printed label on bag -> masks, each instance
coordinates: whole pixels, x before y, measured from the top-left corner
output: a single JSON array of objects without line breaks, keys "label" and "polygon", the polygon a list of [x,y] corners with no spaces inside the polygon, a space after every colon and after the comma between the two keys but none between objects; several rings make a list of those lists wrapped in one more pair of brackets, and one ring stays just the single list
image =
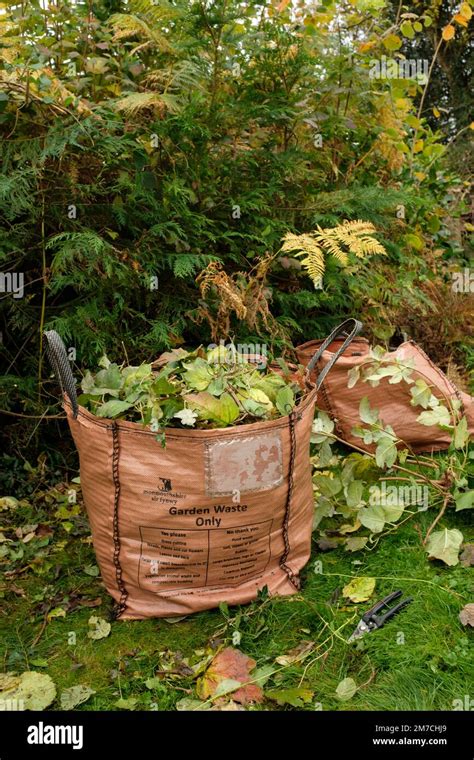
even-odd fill
[{"label": "printed label on bag", "polygon": [[270,560],[270,539],[272,519],[257,523],[221,528],[197,529],[178,529],[144,526],[140,526],[141,543],[138,580],[140,588],[150,591],[161,591],[194,587],[237,585],[260,575],[264,572]]},{"label": "printed label on bag", "polygon": [[257,435],[226,440],[220,440],[206,444],[206,494],[212,497],[231,494],[237,491],[241,493],[260,491],[270,489],[280,485],[283,480],[282,449],[281,437],[279,431]]}]

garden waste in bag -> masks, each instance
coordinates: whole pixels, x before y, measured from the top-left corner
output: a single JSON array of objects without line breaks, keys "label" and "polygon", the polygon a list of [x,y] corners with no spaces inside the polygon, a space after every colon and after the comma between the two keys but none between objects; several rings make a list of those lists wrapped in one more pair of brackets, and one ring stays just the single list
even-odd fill
[{"label": "garden waste in bag", "polygon": [[272,595],[294,593],[299,587],[299,572],[309,559],[313,513],[313,495],[309,448],[318,385],[363,325],[351,318],[331,334],[321,349],[330,343],[342,328],[351,330],[314,385],[307,379],[307,390],[291,414],[272,420],[218,429],[166,429],[166,445],[163,449],[154,432],[135,422],[99,418],[77,404],[74,382],[62,341],[54,331],[45,333],[51,364],[61,382],[69,426],[79,453],[81,486],[91,526],[94,547],[104,583],[117,604],[116,615],[122,619],[179,616],[217,606],[221,602],[240,604],[256,598],[258,591],[266,586]]}]

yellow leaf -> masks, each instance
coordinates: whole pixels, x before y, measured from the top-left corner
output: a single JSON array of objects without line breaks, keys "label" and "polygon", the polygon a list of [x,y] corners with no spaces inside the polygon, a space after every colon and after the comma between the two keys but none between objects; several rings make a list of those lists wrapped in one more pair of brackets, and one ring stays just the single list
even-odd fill
[{"label": "yellow leaf", "polygon": [[455,35],[455,27],[450,24],[444,28],[442,32],[442,36],[443,40],[448,41],[452,39]]},{"label": "yellow leaf", "polygon": [[290,2],[290,0],[281,0],[281,1],[277,7],[277,11],[280,12],[284,11],[289,4]]},{"label": "yellow leaf", "polygon": [[424,143],[422,139],[416,141],[413,148],[413,152],[416,153],[423,151]]},{"label": "yellow leaf", "polygon": [[383,44],[386,49],[390,51],[394,51],[399,49],[402,44],[402,40],[398,36],[393,34],[389,34],[388,36],[383,39]]},{"label": "yellow leaf", "polygon": [[425,173],[421,172],[415,172],[414,175],[419,182],[421,182],[425,179],[427,175]]},{"label": "yellow leaf", "polygon": [[376,41],[372,40],[368,41],[360,44],[359,48],[359,52],[362,53],[367,51],[373,48],[377,43]]},{"label": "yellow leaf", "polygon": [[463,27],[467,27],[468,25],[468,21],[464,16],[460,14],[456,14],[454,17],[454,21],[463,26]]},{"label": "yellow leaf", "polygon": [[466,19],[469,21],[471,18],[473,14],[473,12],[470,6],[467,2],[463,2],[460,7],[459,13]]},{"label": "yellow leaf", "polygon": [[440,117],[440,111],[435,107],[434,106],[432,110],[435,117],[438,118]]},{"label": "yellow leaf", "polygon": [[474,130],[474,121],[472,122],[471,122],[469,126],[470,128],[470,129]]}]

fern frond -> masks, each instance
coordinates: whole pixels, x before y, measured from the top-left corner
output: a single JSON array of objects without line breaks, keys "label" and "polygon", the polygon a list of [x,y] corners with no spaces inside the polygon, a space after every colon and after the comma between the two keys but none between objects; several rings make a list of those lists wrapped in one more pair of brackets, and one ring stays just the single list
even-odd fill
[{"label": "fern frond", "polygon": [[116,110],[121,111],[130,116],[136,115],[144,109],[151,108],[159,110],[160,112],[167,111],[171,113],[176,113],[181,109],[176,96],[163,94],[155,92],[147,93],[131,93],[115,102],[113,106]]}]

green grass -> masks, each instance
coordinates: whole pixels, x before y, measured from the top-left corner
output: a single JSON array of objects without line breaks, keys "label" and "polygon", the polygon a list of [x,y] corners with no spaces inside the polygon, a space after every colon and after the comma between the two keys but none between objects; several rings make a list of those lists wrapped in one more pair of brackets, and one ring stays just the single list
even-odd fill
[{"label": "green grass", "polygon": [[[195,698],[195,680],[185,673],[164,675],[158,687],[148,690],[144,681],[166,667],[166,662],[199,661],[209,646],[231,644],[234,631],[241,632],[240,650],[255,659],[258,666],[271,665],[274,672],[265,689],[284,689],[302,686],[314,693],[310,701],[296,709],[354,710],[451,710],[454,701],[472,693],[474,670],[472,654],[472,631],[462,626],[457,615],[464,605],[472,600],[472,569],[429,561],[419,539],[433,518],[432,512],[421,513],[382,540],[374,550],[351,554],[340,549],[314,554],[303,573],[302,593],[289,597],[269,599],[264,597],[246,606],[200,613],[174,624],[161,620],[112,622],[111,635],[95,642],[87,637],[89,616],[109,617],[112,605],[99,577],[88,576],[84,568],[96,565],[83,512],[70,518],[53,516],[62,496],[44,491],[6,513],[4,535],[15,538],[11,528],[30,523],[48,524],[55,532],[47,545],[34,548],[38,538],[25,545],[25,555],[13,562],[14,575],[8,575],[2,592],[1,639],[3,670],[20,671],[31,669],[50,674],[60,695],[63,689],[81,683],[97,691],[79,710],[114,710],[118,698],[136,697],[138,709],[172,710],[182,697]],[[353,644],[346,643],[362,612],[376,600],[398,588],[415,601],[384,627]],[[372,600],[354,606],[341,595],[342,587],[355,575],[370,575],[378,580]],[[287,667],[276,664],[274,660],[306,640],[315,642],[309,657]],[[467,511],[448,515],[440,525],[459,528],[467,541],[474,536]],[[360,688],[350,700],[342,703],[334,693],[339,681],[351,676]],[[79,593],[82,600],[103,598],[100,607],[70,606]],[[66,608],[66,616],[47,619],[48,609]],[[268,701],[251,709],[278,709],[274,702]],[[314,559],[322,561],[322,573],[314,573]],[[59,709],[58,699],[50,709]]]}]

